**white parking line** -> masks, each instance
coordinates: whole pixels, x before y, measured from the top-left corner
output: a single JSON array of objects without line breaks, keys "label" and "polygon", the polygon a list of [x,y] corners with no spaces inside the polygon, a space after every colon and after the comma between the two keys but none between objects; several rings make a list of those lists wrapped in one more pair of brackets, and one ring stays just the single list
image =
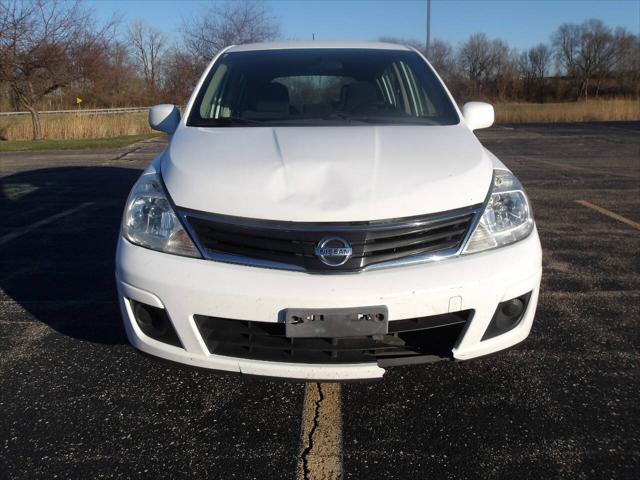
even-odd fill
[{"label": "white parking line", "polygon": [[340,385],[335,383],[306,383],[302,419],[301,444],[296,478],[300,480],[337,480],[343,478],[342,471],[342,425]]},{"label": "white parking line", "polygon": [[584,200],[575,200],[575,202],[581,205],[599,212],[605,215],[624,223],[637,229],[640,229],[640,223],[636,222],[625,217],[610,211],[606,209]]},{"label": "white parking line", "polygon": [[75,213],[80,210],[94,204],[94,202],[85,202],[73,208],[65,210],[27,226],[20,228],[10,233],[0,237],[0,245],[7,243],[45,225],[49,224],[59,219]]}]

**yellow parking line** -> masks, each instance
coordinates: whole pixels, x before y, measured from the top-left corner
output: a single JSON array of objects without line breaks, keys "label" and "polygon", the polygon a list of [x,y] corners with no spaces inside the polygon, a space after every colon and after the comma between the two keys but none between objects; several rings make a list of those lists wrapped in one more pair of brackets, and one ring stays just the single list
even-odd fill
[{"label": "yellow parking line", "polygon": [[588,208],[592,209],[609,217],[617,220],[635,228],[640,230],[640,223],[636,222],[625,217],[610,211],[606,209],[584,200],[575,200],[575,202]]},{"label": "yellow parking line", "polygon": [[336,480],[342,478],[342,425],[341,408],[340,385],[335,383],[307,383],[305,389],[304,402],[302,415],[301,444],[299,455],[297,473],[297,480]]}]

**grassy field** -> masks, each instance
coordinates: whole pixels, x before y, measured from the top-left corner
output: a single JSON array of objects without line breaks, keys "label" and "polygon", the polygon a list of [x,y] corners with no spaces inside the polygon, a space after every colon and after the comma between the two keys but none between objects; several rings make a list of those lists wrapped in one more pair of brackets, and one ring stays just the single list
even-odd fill
[{"label": "grassy field", "polygon": [[[106,115],[77,115],[73,114],[53,115],[41,115],[41,123],[45,139],[50,140],[70,140],[106,138],[148,134],[152,132],[148,124],[146,112],[137,113]],[[32,136],[31,117],[23,116],[0,119],[0,132],[10,140],[30,140]]]},{"label": "grassy field", "polygon": [[[496,123],[552,123],[623,120],[640,120],[640,100],[617,99],[561,103],[496,103]],[[147,123],[147,114],[143,112],[131,114],[81,116],[73,114],[59,115],[43,115],[41,119],[44,135],[47,140],[76,140],[147,135],[152,132]],[[21,116],[0,119],[0,132],[11,142],[0,142],[0,151],[6,151],[13,147],[7,146],[14,140],[31,140],[31,117]]]},{"label": "grassy field", "polygon": [[555,123],[603,121],[640,120],[640,100],[620,99],[610,99],[606,100],[597,100],[563,103],[545,103],[541,104],[531,103],[495,103],[496,123]]},{"label": "grassy field", "polygon": [[133,135],[94,139],[44,140],[39,141],[27,140],[21,140],[0,142],[0,152],[30,151],[39,150],[71,150],[107,148],[116,148],[124,146],[160,135],[158,132],[153,134]]}]

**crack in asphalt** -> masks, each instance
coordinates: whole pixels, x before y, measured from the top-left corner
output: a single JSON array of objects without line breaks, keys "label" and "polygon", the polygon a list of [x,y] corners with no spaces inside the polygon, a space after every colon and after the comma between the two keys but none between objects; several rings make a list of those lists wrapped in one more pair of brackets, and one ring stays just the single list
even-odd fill
[{"label": "crack in asphalt", "polygon": [[138,151],[143,147],[141,146],[136,146],[138,147],[130,148],[120,153],[111,159],[113,161],[120,160],[127,156],[128,155],[134,153]]},{"label": "crack in asphalt", "polygon": [[343,478],[342,463],[342,426],[340,384],[306,383],[302,420],[301,447],[298,459],[298,467],[297,478],[305,480],[338,480]]},{"label": "crack in asphalt", "polygon": [[313,449],[314,444],[313,437],[319,425],[320,407],[324,399],[322,387],[321,383],[314,383],[318,391],[318,399],[315,403],[315,410],[311,428],[307,435],[307,447],[302,451],[301,456],[304,479],[306,480],[310,479],[311,471],[309,464],[309,456]]}]

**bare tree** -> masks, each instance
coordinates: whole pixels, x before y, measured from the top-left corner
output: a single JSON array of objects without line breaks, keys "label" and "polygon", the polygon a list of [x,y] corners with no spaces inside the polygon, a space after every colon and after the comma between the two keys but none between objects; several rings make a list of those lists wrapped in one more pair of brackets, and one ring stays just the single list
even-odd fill
[{"label": "bare tree", "polygon": [[469,93],[475,95],[481,95],[486,92],[486,87],[491,85],[499,97],[504,97],[514,78],[515,66],[511,53],[506,43],[498,39],[490,41],[484,33],[478,33],[472,35],[460,48],[457,55],[459,67],[469,82]]},{"label": "bare tree", "polygon": [[520,75],[524,82],[525,90],[529,97],[532,97],[534,93],[538,101],[543,101],[545,92],[545,79],[548,75],[552,57],[551,49],[545,44],[542,43],[521,54],[518,61],[518,68]]},{"label": "bare tree", "polygon": [[266,41],[276,39],[279,34],[279,26],[264,3],[250,0],[237,0],[213,5],[201,14],[187,21],[183,21],[182,30],[184,43],[189,53],[201,64],[207,64],[217,52],[229,45]]},{"label": "bare tree", "polygon": [[163,91],[168,101],[179,104],[185,104],[195,85],[201,73],[201,69],[198,64],[189,53],[173,48],[166,54],[163,66]]},{"label": "bare tree", "polygon": [[484,33],[478,33],[472,35],[460,48],[458,54],[458,63],[468,80],[474,84],[474,88],[480,93],[481,89],[481,81],[490,75],[494,62],[490,41]]},{"label": "bare tree", "polygon": [[449,43],[439,39],[433,39],[430,45],[430,53],[428,59],[432,65],[445,80],[446,81],[452,77],[456,69],[456,62],[454,50]]},{"label": "bare tree", "polygon": [[161,31],[147,25],[141,20],[136,20],[130,26],[128,33],[128,38],[131,49],[131,54],[134,60],[141,72],[148,88],[155,92],[158,86],[161,63],[166,49],[167,40],[165,34]]},{"label": "bare tree", "polygon": [[83,8],[79,1],[71,3],[58,0],[36,0],[32,1],[10,0],[0,0],[0,80],[7,83],[21,106],[31,113],[34,139],[42,139],[42,130],[38,113],[39,103],[46,95],[70,85],[81,77],[84,69],[89,68],[105,44],[111,30],[112,22],[98,29],[89,11]]},{"label": "bare tree", "polygon": [[517,62],[513,53],[505,42],[499,39],[495,39],[491,43],[490,49],[492,61],[491,67],[485,80],[493,87],[493,94],[501,100],[505,100],[511,96],[514,89],[517,78]]},{"label": "bare tree", "polygon": [[567,74],[571,74],[577,71],[580,52],[580,45],[582,32],[578,25],[564,23],[552,35],[552,42],[555,54],[558,62],[564,69]]},{"label": "bare tree", "polygon": [[129,106],[133,105],[137,106],[146,104],[147,88],[144,80],[140,78],[139,72],[130,55],[130,46],[124,41],[111,41],[101,61],[90,70],[85,70],[81,81],[82,87],[79,95],[84,98],[90,98],[92,102],[97,105],[110,107]]},{"label": "bare tree", "polygon": [[614,39],[616,48],[615,63],[613,72],[617,80],[618,86],[620,93],[629,92],[633,93],[636,97],[640,96],[640,37],[632,34],[622,27],[615,30]]},{"label": "bare tree", "polygon": [[589,57],[593,67],[593,75],[596,86],[595,95],[598,96],[603,79],[610,75],[615,65],[616,61],[617,51],[615,39],[610,28],[599,20],[590,20],[585,23],[585,35],[584,46],[585,55]]},{"label": "bare tree", "polygon": [[552,40],[557,60],[563,69],[565,74],[572,79],[577,97],[588,98],[589,88],[592,82],[596,82],[596,97],[599,92],[602,79],[610,73],[615,63],[617,53],[615,40],[610,28],[599,20],[591,19],[579,25],[571,24],[562,24],[552,36]]}]

